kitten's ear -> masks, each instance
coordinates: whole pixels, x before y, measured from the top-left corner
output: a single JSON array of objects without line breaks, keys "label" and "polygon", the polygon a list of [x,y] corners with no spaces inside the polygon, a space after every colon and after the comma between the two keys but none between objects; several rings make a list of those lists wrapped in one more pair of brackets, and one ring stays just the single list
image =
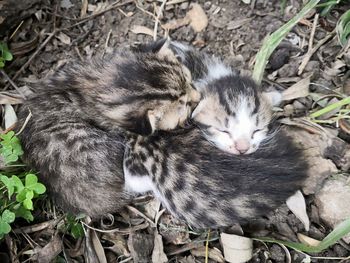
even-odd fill
[{"label": "kitten's ear", "polygon": [[147,135],[151,135],[154,131],[156,127],[156,119],[154,115],[153,116],[153,111],[148,111],[144,116],[140,117],[130,118],[129,120],[130,122],[129,127],[126,128],[135,133],[138,134],[146,136]]},{"label": "kitten's ear", "polygon": [[176,55],[172,49],[171,50],[170,45],[171,41],[168,37],[162,46],[157,53],[159,57],[164,58],[166,58],[171,61],[178,62],[177,56]]},{"label": "kitten's ear", "polygon": [[196,118],[196,117],[203,109],[206,103],[206,100],[204,99],[202,99],[198,104],[196,108],[193,111],[191,115],[191,118],[194,118],[192,119]]},{"label": "kitten's ear", "polygon": [[199,102],[201,98],[201,96],[200,92],[195,89],[191,89],[190,94],[190,98],[191,102]]},{"label": "kitten's ear", "polygon": [[274,106],[278,106],[282,101],[282,93],[278,91],[275,90],[275,91],[262,92],[264,93],[262,95],[267,99],[270,104],[270,105]]}]

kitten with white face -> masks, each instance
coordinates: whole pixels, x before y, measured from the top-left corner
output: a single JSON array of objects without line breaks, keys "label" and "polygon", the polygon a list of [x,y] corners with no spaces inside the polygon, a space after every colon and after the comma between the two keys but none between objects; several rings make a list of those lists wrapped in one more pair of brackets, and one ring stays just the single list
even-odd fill
[{"label": "kitten with white face", "polygon": [[198,105],[191,115],[194,122],[202,131],[206,138],[220,149],[226,152],[234,154],[249,154],[255,152],[264,141],[268,141],[271,133],[269,127],[273,117],[272,111],[272,107],[280,102],[281,98],[281,94],[277,91],[267,92],[260,90],[253,80],[248,77],[243,77],[226,65],[216,57],[200,52],[189,46],[176,42],[171,42],[170,46],[177,55],[179,60],[190,70],[194,86],[201,94],[202,98]]}]

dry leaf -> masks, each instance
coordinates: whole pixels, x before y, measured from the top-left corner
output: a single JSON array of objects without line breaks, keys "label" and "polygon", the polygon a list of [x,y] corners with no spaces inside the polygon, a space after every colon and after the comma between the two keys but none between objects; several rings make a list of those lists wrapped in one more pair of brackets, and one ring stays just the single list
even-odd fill
[{"label": "dry leaf", "polygon": [[60,4],[61,7],[67,9],[68,9],[74,6],[71,2],[70,0],[62,0]]},{"label": "dry leaf", "polygon": [[184,18],[173,20],[167,23],[162,26],[165,30],[174,30],[186,25],[188,25],[190,23],[190,19],[186,17]]},{"label": "dry leaf", "polygon": [[105,253],[99,238],[98,237],[95,231],[96,230],[91,230],[91,235],[92,243],[98,259],[99,259],[99,263],[107,263],[107,261]]},{"label": "dry leaf", "polygon": [[250,4],[251,2],[251,0],[242,0],[242,2],[246,4]]},{"label": "dry leaf", "polygon": [[282,100],[290,100],[298,98],[305,97],[309,95],[309,88],[311,76],[310,74],[309,76],[303,79],[302,79],[284,91],[283,90],[282,96]]},{"label": "dry leaf", "polygon": [[6,130],[13,126],[17,121],[17,116],[13,108],[10,104],[5,104],[5,115],[4,113],[5,128]]},{"label": "dry leaf", "polygon": [[190,5],[191,8],[186,15],[186,19],[187,17],[190,21],[190,25],[196,33],[203,31],[207,26],[208,24],[208,18],[205,12],[202,7],[198,4],[196,3],[194,3]]},{"label": "dry leaf", "polygon": [[49,241],[49,243],[39,250],[38,254],[36,255],[35,256],[35,262],[43,263],[46,262],[50,262],[55,259],[62,250],[62,241],[61,237],[57,234]]},{"label": "dry leaf", "polygon": [[130,31],[136,34],[143,34],[151,36],[153,36],[153,30],[148,28],[144,26],[136,25],[134,25]]},{"label": "dry leaf", "polygon": [[286,203],[288,207],[293,213],[304,225],[306,231],[309,231],[310,226],[310,222],[306,211],[306,205],[304,197],[301,191],[297,191],[295,194],[287,199]]},{"label": "dry leaf", "polygon": [[153,244],[154,239],[153,235],[149,234],[141,233],[132,233],[129,235],[128,242],[127,240],[128,247],[134,263],[143,262],[150,262],[150,260],[154,244],[154,242]]},{"label": "dry leaf", "polygon": [[317,240],[300,233],[297,233],[297,236],[300,242],[302,242],[304,244],[311,246],[318,246],[321,241]]},{"label": "dry leaf", "polygon": [[220,241],[222,245],[224,253],[225,260],[228,262],[235,263],[241,263],[249,261],[252,258],[253,254],[253,243],[252,239],[236,235],[231,234],[221,233],[220,237]]},{"label": "dry leaf", "polygon": [[154,235],[154,246],[152,254],[152,262],[155,263],[164,263],[168,262],[168,259],[165,253],[164,252],[162,237],[158,232],[159,231],[155,230]]},{"label": "dry leaf", "polygon": [[127,244],[125,239],[124,236],[116,232],[111,232],[113,233],[107,233],[103,234],[102,239],[110,241],[112,244],[113,242],[113,246],[107,247],[105,248],[112,251],[118,255],[123,255],[126,257],[130,257],[130,254],[127,248]]},{"label": "dry leaf", "polygon": [[[208,251],[208,257],[211,259],[215,262],[224,263],[225,261],[225,260],[221,252],[221,251],[214,247],[215,248],[209,248]],[[196,257],[205,257],[206,255],[206,247],[202,246],[204,247],[196,248],[191,250],[191,254]]]},{"label": "dry leaf", "polygon": [[62,43],[69,45],[71,42],[71,41],[70,37],[62,32],[60,32],[57,37]]},{"label": "dry leaf", "polygon": [[144,205],[145,215],[149,218],[154,221],[155,218],[160,208],[161,204],[161,202],[156,198],[154,198],[148,202]]}]

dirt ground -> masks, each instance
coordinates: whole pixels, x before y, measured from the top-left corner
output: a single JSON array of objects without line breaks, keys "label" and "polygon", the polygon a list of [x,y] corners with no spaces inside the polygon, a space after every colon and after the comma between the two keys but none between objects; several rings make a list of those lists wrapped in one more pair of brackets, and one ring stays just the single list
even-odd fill
[{"label": "dirt ground", "polygon": [[[87,1],[75,0],[45,1],[34,1],[32,5],[21,13],[23,23],[19,26],[14,23],[0,30],[0,39],[7,40],[15,59],[6,66],[6,73],[24,92],[35,82],[58,69],[72,59],[80,60],[111,53],[114,48],[133,46],[153,40],[152,32],[155,25],[156,10],[160,8],[162,1],[108,1],[92,0]],[[119,215],[106,218],[93,227],[108,230],[103,233],[86,230],[86,241],[81,238],[77,240],[59,231],[60,212],[43,202],[43,210],[37,211],[34,223],[40,226],[33,229],[28,223],[20,221],[16,223],[16,228],[24,227],[28,232],[13,232],[0,247],[0,251],[7,253],[9,248],[13,249],[10,254],[19,256],[19,262],[24,262],[33,254],[38,253],[37,259],[56,257],[56,262],[83,262],[85,258],[95,259],[105,252],[108,262],[151,262],[152,253],[156,247],[160,252],[154,262],[164,262],[165,253],[169,262],[205,262],[207,232],[198,233],[189,229],[186,225],[175,222],[167,213],[158,214],[159,204],[147,196],[138,199],[135,203],[136,210],[128,209]],[[256,0],[250,6],[240,1],[219,0],[215,1],[195,1],[204,9],[209,21],[208,26],[197,34],[189,24],[169,31],[170,38],[191,44],[204,51],[221,56],[230,64],[245,74],[251,74],[256,55],[265,37],[279,28],[300,10],[303,1],[288,0],[284,11],[279,0],[266,1]],[[304,79],[309,79],[312,93],[328,96],[332,90],[350,96],[349,68],[350,64],[350,51],[340,46],[334,33],[337,19],[350,5],[345,4],[333,10],[328,17],[318,16],[317,26],[313,27],[315,12],[303,19],[289,34],[270,59],[263,84],[272,85],[283,90]],[[310,230],[306,232],[300,220],[285,207],[281,207],[274,215],[260,223],[259,231],[246,234],[268,236],[283,240],[298,241],[297,232],[321,241],[331,230],[332,224],[320,216],[322,204],[315,201],[325,180],[338,173],[349,176],[349,131],[344,123],[338,127],[332,125],[322,126],[328,131],[326,140],[316,132],[307,136],[301,135],[300,129],[315,131],[315,127],[307,127],[297,118],[305,116],[315,105],[315,97],[309,96],[286,102],[280,110],[280,115],[300,144],[317,150],[308,153],[312,160],[313,172],[318,175],[310,179],[304,190],[308,213],[311,223]],[[302,262],[306,255],[279,245],[255,241],[254,246],[254,255],[250,262]],[[193,1],[180,1],[176,4],[169,0],[163,11],[158,28],[158,39],[165,34],[164,26],[175,23],[186,16]],[[350,255],[350,245],[345,241],[341,241],[316,256],[325,258],[312,258],[310,262],[338,262]],[[208,262],[223,262],[223,250],[219,240],[219,231],[211,230]],[[298,69],[309,48],[309,38],[313,34],[313,45],[319,47],[310,57],[303,70]],[[148,220],[156,215],[160,216],[157,231],[149,226]],[[6,80],[1,80],[0,85],[5,89],[14,89]],[[119,231],[107,231],[118,227]],[[128,227],[125,222],[133,222]],[[350,262],[349,257],[342,262]]]}]

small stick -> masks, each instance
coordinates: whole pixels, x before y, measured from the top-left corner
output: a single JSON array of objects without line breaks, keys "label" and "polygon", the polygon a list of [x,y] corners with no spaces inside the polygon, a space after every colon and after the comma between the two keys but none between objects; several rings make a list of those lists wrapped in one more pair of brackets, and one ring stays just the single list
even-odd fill
[{"label": "small stick", "polygon": [[317,43],[310,52],[307,53],[300,66],[299,65],[298,75],[302,74],[302,73],[306,66],[309,61],[314,53],[325,43],[331,38],[334,36],[335,32],[336,31],[333,31],[324,38]]},{"label": "small stick", "polygon": [[[46,39],[32,55],[28,60],[16,73],[12,79],[13,80],[17,79],[18,76],[28,67],[31,62],[38,54],[46,45],[58,31],[59,30],[54,30],[53,32],[49,34],[49,35]],[[9,84],[4,87],[4,90],[8,89],[9,85],[12,85],[10,84]]]},{"label": "small stick", "polygon": [[51,226],[54,226],[58,224],[58,222],[63,218],[59,218],[61,219],[52,220],[37,224],[29,226],[18,228],[13,230],[14,233],[32,233],[40,231],[45,229]]},{"label": "small stick", "polygon": [[155,23],[154,29],[153,40],[156,41],[157,39],[157,32],[158,28],[159,20],[162,14],[167,1],[168,0],[163,0],[158,12]]},{"label": "small stick", "polygon": [[127,205],[127,207],[126,205],[127,209],[142,217],[143,218],[148,222],[149,222],[152,227],[156,227],[155,223],[144,214],[137,209],[131,206]]},{"label": "small stick", "polygon": [[0,71],[3,76],[16,90],[23,99],[26,99],[25,95],[23,94],[19,88],[12,80],[7,74],[4,70],[1,69]]}]

